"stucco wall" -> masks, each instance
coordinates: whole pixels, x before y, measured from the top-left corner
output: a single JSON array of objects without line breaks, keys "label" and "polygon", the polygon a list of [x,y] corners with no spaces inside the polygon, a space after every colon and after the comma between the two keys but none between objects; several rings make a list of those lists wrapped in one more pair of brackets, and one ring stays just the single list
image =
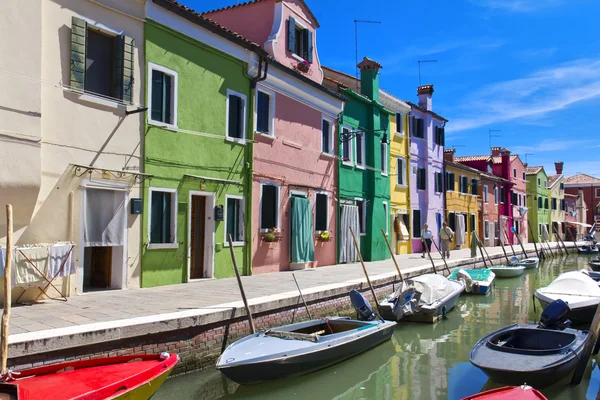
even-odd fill
[{"label": "stucco wall", "polygon": [[[228,194],[246,196],[246,205],[249,201],[245,190],[248,175],[249,145],[239,144],[225,140],[227,88],[247,96],[246,127],[248,133],[252,124],[252,111],[250,91],[250,78],[245,74],[247,64],[179,33],[150,21],[145,25],[147,61],[176,71],[178,75],[178,105],[177,124],[180,131],[169,130],[146,124],[144,165],[147,172],[156,176],[146,187],[178,188],[177,223],[177,240],[179,247],[175,249],[147,249],[148,235],[148,199],[147,190],[144,202],[144,223],[142,237],[142,283],[144,287],[184,282],[188,281],[188,261],[190,256],[188,228],[190,191],[214,193],[216,205],[227,205],[224,197]],[[225,222],[216,222],[213,242],[214,256],[214,278],[234,276],[233,267],[228,248],[224,246],[225,238]],[[246,246],[235,247],[238,266],[245,273],[249,273]],[[183,178],[185,174],[231,180],[241,182],[242,186]],[[215,218],[209,214],[207,218]]]},{"label": "stucco wall", "polygon": [[[397,133],[397,127],[396,115],[391,116],[390,121],[390,198],[392,215],[391,222],[393,224],[396,213],[405,213],[409,215],[410,222],[410,191],[408,186],[409,170],[409,157],[408,148],[409,144],[408,131],[408,115],[401,115],[402,121],[403,132]],[[411,239],[399,240],[393,229],[391,229],[391,239],[393,244],[395,244],[396,254],[407,254],[411,252]],[[405,184],[402,186],[397,184],[397,177],[398,173],[397,164],[397,156],[404,157],[406,164],[405,168],[404,180]],[[407,225],[407,229],[411,228]]]},{"label": "stucco wall", "polygon": [[[456,246],[456,239],[453,240],[451,246],[452,249],[469,247],[471,242],[472,230],[476,230],[480,238],[484,236],[478,230],[479,212],[478,195],[473,195],[471,189],[471,179],[480,179],[476,174],[457,168],[446,165],[446,171],[455,174],[455,183],[453,188],[446,187],[446,212],[445,219],[447,222],[449,213],[465,213],[465,228],[466,232],[464,245],[460,246]],[[466,176],[468,180],[469,185],[468,189],[469,193],[467,194],[460,192],[460,175]],[[470,214],[475,215],[475,222],[474,226],[470,226]]]},{"label": "stucco wall", "polygon": [[[549,189],[544,187],[544,182],[548,180],[546,174],[543,169],[535,175],[527,175],[527,196],[529,212],[528,213],[528,221],[531,226],[531,230],[536,242],[540,243],[541,239],[541,235],[539,231],[539,224],[548,224],[548,231],[551,236],[550,215],[551,202]],[[544,200],[542,205],[545,206],[545,199],[548,199],[548,209],[542,208],[543,209],[538,208],[538,197],[542,196]],[[537,185],[538,177],[541,181],[541,185]]]},{"label": "stucco wall", "polygon": [[[496,181],[482,176],[480,181],[479,190],[481,201],[481,214],[479,220],[479,236],[481,240],[484,240],[484,221],[488,221],[490,225],[489,232],[489,238],[485,242],[486,245],[495,246],[499,241],[495,238],[494,223],[498,222],[499,227],[499,212],[498,205],[494,203],[494,185],[499,183]],[[488,200],[486,204],[484,197],[484,185],[487,185],[488,189]]]}]

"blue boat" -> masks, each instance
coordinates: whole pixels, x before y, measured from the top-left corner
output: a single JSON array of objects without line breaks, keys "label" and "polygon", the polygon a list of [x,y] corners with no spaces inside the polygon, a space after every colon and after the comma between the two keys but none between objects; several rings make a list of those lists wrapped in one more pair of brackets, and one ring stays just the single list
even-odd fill
[{"label": "blue boat", "polygon": [[448,279],[456,281],[462,280],[465,284],[465,292],[469,293],[487,295],[491,290],[495,277],[495,273],[485,267],[481,269],[457,269],[452,272]]}]

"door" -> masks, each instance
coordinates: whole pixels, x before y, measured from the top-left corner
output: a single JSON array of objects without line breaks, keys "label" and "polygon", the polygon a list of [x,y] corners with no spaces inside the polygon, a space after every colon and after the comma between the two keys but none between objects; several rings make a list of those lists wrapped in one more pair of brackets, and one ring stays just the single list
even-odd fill
[{"label": "door", "polygon": [[109,288],[111,284],[112,256],[112,247],[91,247],[91,260],[90,287],[102,289]]},{"label": "door", "polygon": [[298,263],[314,261],[314,251],[313,236],[312,217],[310,200],[306,197],[292,196],[291,199],[291,263]]},{"label": "door", "polygon": [[192,196],[191,213],[191,239],[191,254],[190,279],[199,279],[205,277],[205,248],[206,208],[206,196]]}]

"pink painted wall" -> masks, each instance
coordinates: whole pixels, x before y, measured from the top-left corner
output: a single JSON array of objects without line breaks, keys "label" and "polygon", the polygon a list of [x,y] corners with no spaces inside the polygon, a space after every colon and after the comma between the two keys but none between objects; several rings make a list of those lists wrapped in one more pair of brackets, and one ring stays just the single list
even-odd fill
[{"label": "pink painted wall", "polygon": [[[336,213],[335,200],[337,196],[337,172],[335,158],[321,154],[321,134],[322,116],[321,112],[283,95],[276,93],[275,110],[275,140],[256,133],[254,147],[254,162],[252,242],[253,260],[253,274],[288,270],[290,258],[290,190],[306,191],[313,207],[313,231],[314,229],[314,211],[316,195],[315,188],[319,188],[328,193],[330,197],[329,208],[329,230],[334,236],[336,231]],[[279,242],[271,243],[263,242],[260,230],[260,182],[272,182],[280,185],[280,228],[283,239]],[[337,237],[328,242],[314,241],[316,266],[336,264]]]},{"label": "pink painted wall", "polygon": [[[525,203],[521,203],[525,208],[526,206],[526,180],[523,180],[523,174],[526,168],[518,155],[513,159],[511,161],[511,181],[516,184],[511,189],[516,193],[525,199]],[[522,229],[519,235],[523,243],[528,243],[528,221],[527,214],[521,215],[518,210],[518,202],[517,205],[513,205],[513,218],[518,218],[521,222]],[[514,176],[514,169],[516,169],[517,173],[516,179]]]},{"label": "pink painted wall", "polygon": [[208,18],[232,30],[250,40],[262,46],[267,40],[270,34],[274,16],[275,5],[273,0],[266,0],[255,3],[245,5],[238,7],[234,7],[214,12],[203,14]]}]

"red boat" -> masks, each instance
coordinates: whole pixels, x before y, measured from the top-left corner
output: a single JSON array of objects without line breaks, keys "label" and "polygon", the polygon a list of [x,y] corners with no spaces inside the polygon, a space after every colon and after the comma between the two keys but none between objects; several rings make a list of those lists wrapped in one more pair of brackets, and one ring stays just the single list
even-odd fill
[{"label": "red boat", "polygon": [[480,393],[465,398],[462,400],[529,400],[546,400],[548,399],[537,390],[527,385],[522,385],[520,386],[510,386],[494,389]]},{"label": "red boat", "polygon": [[150,398],[166,380],[179,358],[174,354],[163,353],[159,355],[137,355],[110,357],[61,363],[18,371],[18,373],[12,372],[12,376],[0,385],[0,400],[28,400],[32,399],[79,400],[120,399],[136,400],[141,399],[146,400]]}]

